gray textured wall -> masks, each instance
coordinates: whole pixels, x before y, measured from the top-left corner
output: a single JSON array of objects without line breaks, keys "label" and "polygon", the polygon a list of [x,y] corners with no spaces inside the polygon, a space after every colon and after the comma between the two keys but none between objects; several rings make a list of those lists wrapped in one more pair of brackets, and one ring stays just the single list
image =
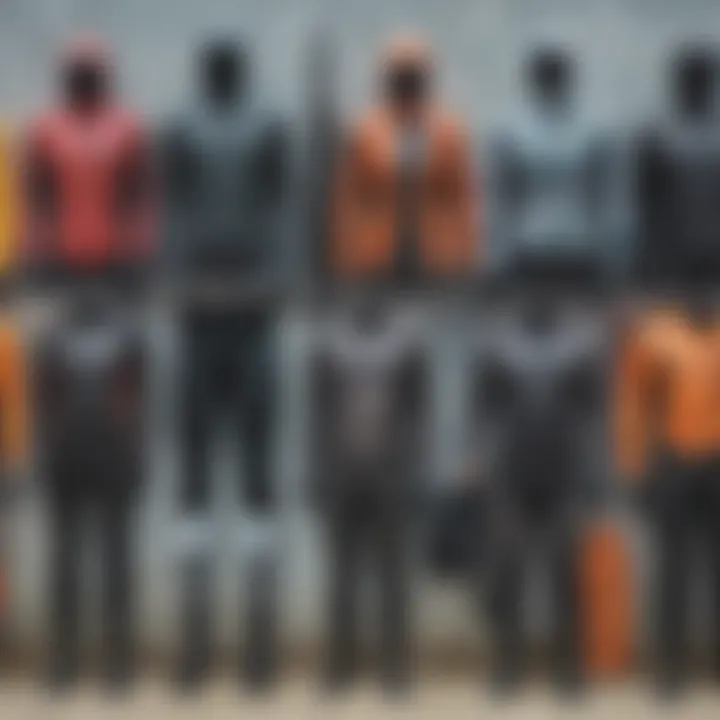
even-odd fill
[{"label": "gray textured wall", "polygon": [[680,37],[714,34],[720,26],[720,4],[706,0],[444,0],[203,0],[3,0],[0,10],[0,108],[14,116],[45,101],[51,76],[48,71],[58,43],[78,29],[99,30],[118,48],[125,90],[138,106],[154,114],[166,111],[185,93],[190,48],[205,31],[220,28],[236,28],[255,38],[265,89],[288,109],[301,106],[303,58],[308,32],[320,22],[332,28],[341,49],[343,95],[348,105],[372,75],[371,54],[395,27],[412,27],[426,32],[436,44],[445,69],[448,95],[467,112],[478,127],[515,103],[517,61],[528,41],[549,34],[568,38],[578,50],[584,69],[588,97],[599,112],[623,119],[645,111],[657,100],[662,60],[665,49]]},{"label": "gray textured wall", "polygon": [[[516,75],[523,48],[536,37],[550,35],[566,38],[578,49],[582,63],[586,101],[594,113],[625,124],[652,110],[660,102],[663,53],[679,38],[720,28],[720,3],[698,0],[391,0],[39,0],[0,0],[0,114],[19,121],[44,104],[51,93],[52,63],[58,43],[78,29],[101,30],[117,48],[123,91],[134,104],[156,119],[177,106],[189,89],[191,48],[207,29],[237,27],[255,40],[262,90],[290,114],[302,117],[305,84],[304,57],[309,32],[321,21],[333,28],[339,49],[340,93],[347,112],[366,98],[373,71],[372,53],[394,28],[409,26],[423,30],[436,42],[443,69],[445,95],[468,115],[477,132],[512,109],[518,100]],[[174,485],[177,474],[173,428],[174,410],[173,373],[175,368],[174,337],[167,310],[159,305],[148,323],[154,349],[157,373],[153,465],[138,536],[138,555],[142,572],[142,626],[146,647],[166,647],[173,639],[175,596],[170,554]],[[312,526],[292,490],[302,485],[304,392],[303,365],[308,339],[303,316],[289,314],[283,325],[283,384],[286,402],[280,434],[279,476],[287,489],[285,604],[287,636],[302,640],[315,638],[324,612],[318,592],[322,563]],[[43,637],[43,567],[46,548],[41,498],[34,498],[12,522],[13,605],[21,642],[35,645]],[[461,445],[461,343],[474,318],[461,316],[452,323],[434,323],[438,362],[435,468],[448,470]],[[463,593],[425,584],[419,611],[424,636],[467,643],[473,614]],[[236,636],[234,594],[240,583],[239,561],[227,553],[223,563],[221,639],[229,646]],[[218,503],[218,521],[226,534],[239,525],[233,504]],[[220,497],[232,492],[232,470],[221,463]]]}]

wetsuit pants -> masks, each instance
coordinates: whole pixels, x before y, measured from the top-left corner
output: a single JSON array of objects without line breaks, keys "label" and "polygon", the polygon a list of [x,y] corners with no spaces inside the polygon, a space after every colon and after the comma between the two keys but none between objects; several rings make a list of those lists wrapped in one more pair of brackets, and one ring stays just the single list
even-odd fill
[{"label": "wetsuit pants", "polygon": [[[210,452],[216,432],[223,423],[230,426],[245,464],[238,471],[238,487],[251,514],[261,517],[270,516],[275,505],[271,474],[275,389],[274,315],[269,311],[260,309],[189,310],[184,316],[182,329],[185,371],[182,387],[182,399],[184,466],[181,503],[183,511],[194,516],[208,516],[212,499],[211,464]],[[269,680],[275,666],[275,559],[265,552],[250,560],[246,581],[248,592],[243,661],[247,680],[258,684]],[[183,572],[183,648],[181,652],[181,682],[191,685],[200,680],[209,665],[212,629],[211,612],[212,559],[209,552],[199,552],[187,558]]]},{"label": "wetsuit pants", "polygon": [[136,491],[128,488],[103,487],[94,474],[85,478],[74,476],[72,486],[62,482],[50,490],[51,534],[51,671],[54,680],[73,679],[78,671],[82,628],[79,600],[82,581],[83,550],[88,546],[98,549],[102,592],[102,650],[106,676],[111,681],[128,679],[132,670],[132,618],[133,570],[131,564],[131,545]]},{"label": "wetsuit pants", "polygon": [[409,531],[411,523],[406,505],[371,482],[372,488],[350,487],[336,495],[329,510],[328,537],[330,548],[330,567],[328,665],[327,669],[330,682],[343,683],[351,680],[356,668],[358,652],[358,606],[365,570],[373,572],[379,605],[381,647],[378,666],[385,684],[392,689],[406,684],[409,680],[411,654],[409,621]]},{"label": "wetsuit pants", "polygon": [[511,493],[497,493],[489,513],[491,538],[489,578],[492,664],[496,679],[501,682],[519,679],[524,659],[522,601],[532,595],[523,585],[528,563],[538,549],[543,551],[549,570],[553,615],[553,662],[557,681],[579,677],[579,619],[578,562],[580,531],[577,504],[566,493],[545,494],[540,503],[528,493],[515,490]]},{"label": "wetsuit pants", "polygon": [[696,559],[702,558],[710,574],[712,591],[713,627],[713,644],[715,667],[720,671],[720,462],[692,464],[669,459],[655,478],[649,489],[656,541],[655,598],[657,613],[657,645],[659,678],[661,682],[677,683],[682,679],[687,659],[687,634],[689,589],[692,570],[698,566]]}]

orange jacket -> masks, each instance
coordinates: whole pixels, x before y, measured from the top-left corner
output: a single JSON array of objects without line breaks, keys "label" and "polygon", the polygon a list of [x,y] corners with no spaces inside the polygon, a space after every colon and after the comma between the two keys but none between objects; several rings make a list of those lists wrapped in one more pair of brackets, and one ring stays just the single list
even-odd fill
[{"label": "orange jacket", "polygon": [[0,467],[12,473],[23,469],[28,461],[29,453],[29,424],[28,375],[27,360],[23,345],[17,332],[9,319],[2,318],[0,322]]},{"label": "orange jacket", "polygon": [[[350,133],[337,170],[334,191],[332,246],[332,265],[340,276],[380,275],[391,269],[398,243],[397,230],[399,224],[398,137],[403,122],[395,108],[386,102],[364,115]],[[477,223],[476,194],[472,174],[472,150],[468,131],[459,119],[434,104],[421,109],[418,120],[424,133],[427,153],[419,182],[418,253],[422,267],[431,275],[447,276],[470,271],[474,260]],[[423,46],[406,42],[390,49],[385,67],[401,62],[430,63],[429,55]]]},{"label": "orange jacket", "polygon": [[639,480],[647,469],[649,457],[656,448],[668,448],[674,453],[688,459],[702,459],[720,451],[720,325],[699,327],[681,313],[665,312],[651,315],[630,334],[620,368],[618,383],[616,437],[619,468],[630,479]]}]

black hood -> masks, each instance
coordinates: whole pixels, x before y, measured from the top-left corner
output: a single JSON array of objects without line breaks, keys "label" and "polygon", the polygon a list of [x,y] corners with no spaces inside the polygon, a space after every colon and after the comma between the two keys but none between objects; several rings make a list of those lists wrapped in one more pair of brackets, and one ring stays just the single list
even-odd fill
[{"label": "black hood", "polygon": [[112,55],[107,45],[100,39],[88,37],[74,39],[63,51],[60,61],[60,80],[63,97],[69,106],[79,110],[90,110],[107,105],[114,95],[114,71]]},{"label": "black hood", "polygon": [[575,61],[571,53],[565,48],[559,45],[541,45],[532,50],[527,60],[525,70],[525,79],[528,90],[536,103],[542,108],[552,110],[563,110],[570,107],[574,99],[575,69]]},{"label": "black hood", "polygon": [[675,107],[683,116],[706,116],[712,113],[714,109],[718,68],[718,54],[714,48],[707,46],[692,46],[682,48],[676,52],[671,68],[673,102]]},{"label": "black hood", "polygon": [[201,48],[199,58],[199,79],[201,94],[206,101],[215,106],[233,105],[244,98],[248,91],[250,64],[249,52],[245,44],[237,39],[226,37],[219,37],[207,41]]}]

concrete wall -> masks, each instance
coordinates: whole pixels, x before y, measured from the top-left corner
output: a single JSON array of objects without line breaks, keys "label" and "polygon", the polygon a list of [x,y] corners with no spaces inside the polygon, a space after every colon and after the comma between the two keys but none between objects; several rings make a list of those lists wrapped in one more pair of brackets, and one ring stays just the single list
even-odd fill
[{"label": "concrete wall", "polygon": [[123,0],[4,0],[0,9],[0,108],[12,116],[21,115],[45,101],[52,78],[50,66],[59,43],[77,30],[95,29],[106,35],[117,49],[124,88],[132,102],[150,113],[161,114],[174,105],[186,92],[192,46],[208,29],[236,28],[255,40],[264,91],[291,111],[302,107],[304,54],[309,32],[318,25],[328,27],[337,40],[343,100],[348,105],[365,92],[372,73],[372,53],[395,28],[412,27],[426,32],[436,44],[444,69],[447,95],[466,111],[477,128],[511,107],[517,99],[516,66],[528,41],[547,35],[567,37],[577,49],[583,65],[587,98],[597,112],[625,120],[649,109],[658,100],[664,51],[679,38],[705,36],[718,26],[720,7],[710,0],[606,0],[602,3],[591,0],[380,0],[203,0]]}]

